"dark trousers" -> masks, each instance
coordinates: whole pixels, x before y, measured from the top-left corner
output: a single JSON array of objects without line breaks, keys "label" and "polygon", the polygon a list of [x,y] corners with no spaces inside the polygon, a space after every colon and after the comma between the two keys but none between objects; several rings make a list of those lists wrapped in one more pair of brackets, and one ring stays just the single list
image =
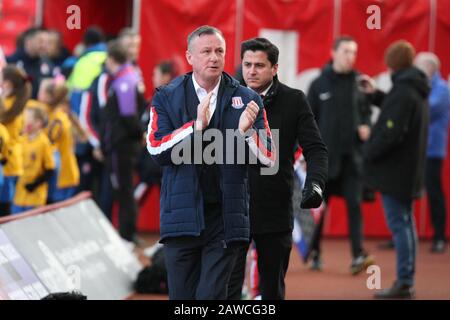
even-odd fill
[{"label": "dark trousers", "polygon": [[102,173],[103,169],[103,165],[99,162],[94,159],[91,153],[91,149],[85,153],[81,155],[77,154],[77,160],[78,166],[80,170],[80,182],[78,187],[77,192],[88,191],[92,192],[93,197],[97,204],[99,204],[101,178]]},{"label": "dark trousers", "polygon": [[[256,247],[258,259],[259,285],[262,300],[281,300],[285,298],[285,278],[289,264],[290,254],[292,246],[292,232],[273,233],[257,235],[252,236]],[[233,269],[233,273],[230,282],[228,299],[237,300],[241,298],[241,292],[245,276],[246,262],[246,258],[248,247],[247,245],[245,249],[241,249],[239,256]]]},{"label": "dark trousers", "polygon": [[107,156],[107,168],[110,176],[114,199],[118,201],[119,205],[119,233],[121,237],[129,241],[133,241],[136,233],[136,223],[138,211],[137,205],[133,194],[134,190],[133,183],[133,172],[137,159],[138,154],[129,150],[127,152],[122,150],[120,151],[114,151]]},{"label": "dark trousers", "polygon": [[110,222],[111,220],[112,222],[112,216],[114,191],[111,183],[111,179],[109,169],[105,166],[102,173],[100,193],[99,200],[100,207],[103,212]]},{"label": "dark trousers", "polygon": [[426,187],[432,222],[434,230],[434,241],[445,240],[446,216],[446,205],[442,187],[442,170],[443,160],[438,158],[428,158],[426,164]]},{"label": "dark trousers", "polygon": [[228,294],[228,285],[233,267],[238,253],[245,243],[237,242],[224,244],[224,238],[223,221],[221,205],[207,205],[205,208],[205,229],[199,237],[188,236],[165,239],[164,244],[165,259],[168,276],[169,298],[172,300],[201,300],[218,299],[223,300],[227,298]]},{"label": "dark trousers", "polygon": [[[349,235],[351,246],[351,250],[353,259],[364,252],[362,245],[362,218],[361,209],[362,179],[360,174],[356,171],[355,166],[350,157],[343,157],[341,174],[337,179],[329,180],[326,186],[324,196],[326,204],[332,195],[338,195],[344,198],[347,206]],[[320,247],[323,231],[323,226],[325,218],[325,211],[321,217],[314,233],[311,244],[311,250],[314,250],[320,254]]]}]

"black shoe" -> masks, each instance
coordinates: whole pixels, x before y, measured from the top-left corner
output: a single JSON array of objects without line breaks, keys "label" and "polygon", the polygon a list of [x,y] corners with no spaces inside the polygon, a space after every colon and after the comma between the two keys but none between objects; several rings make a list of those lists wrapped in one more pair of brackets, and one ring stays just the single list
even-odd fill
[{"label": "black shoe", "polygon": [[396,281],[391,288],[387,289],[384,289],[375,293],[374,298],[379,299],[414,299],[415,297],[415,291],[413,287],[413,286],[406,285],[404,284],[400,284]]},{"label": "black shoe", "polygon": [[314,250],[311,254],[311,259],[310,270],[318,271],[322,271],[323,269],[323,263],[319,252],[315,251]]},{"label": "black shoe", "polygon": [[444,253],[445,251],[446,245],[444,240],[439,240],[437,241],[433,241],[433,243],[430,251],[433,253]]},{"label": "black shoe", "polygon": [[357,257],[353,259],[350,267],[350,271],[352,275],[356,275],[365,270],[371,265],[375,264],[375,260],[373,256],[366,254],[362,254]]},{"label": "black shoe", "polygon": [[393,240],[389,240],[389,241],[378,244],[378,249],[383,250],[391,250],[395,248]]}]

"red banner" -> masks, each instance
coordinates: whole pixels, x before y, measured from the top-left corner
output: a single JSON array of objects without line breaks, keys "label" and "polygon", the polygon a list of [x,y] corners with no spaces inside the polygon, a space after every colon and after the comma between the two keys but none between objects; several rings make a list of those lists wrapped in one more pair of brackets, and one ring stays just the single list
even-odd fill
[{"label": "red banner", "polygon": [[[63,33],[64,44],[71,50],[80,42],[85,31],[89,26],[94,25],[101,27],[105,34],[112,36],[117,34],[124,27],[131,25],[132,0],[64,0],[45,0],[43,8],[43,25],[47,28],[59,30]],[[70,10],[67,13],[69,7],[76,5],[79,9],[80,17],[80,29],[69,29],[67,23],[71,16],[75,11]]]},{"label": "red banner", "polygon": [[198,1],[182,0],[161,0],[159,1],[142,1],[141,9],[140,28],[143,43],[139,61],[142,68],[148,93],[152,91],[153,87],[151,81],[153,69],[158,63],[164,60],[172,60],[176,65],[180,74],[189,70],[189,66],[185,58],[185,54],[187,47],[187,35],[201,25],[211,25],[217,27],[223,32],[226,42],[226,56],[225,69],[232,74],[234,73],[234,57],[235,37],[236,15],[236,1],[230,1],[196,0]]}]

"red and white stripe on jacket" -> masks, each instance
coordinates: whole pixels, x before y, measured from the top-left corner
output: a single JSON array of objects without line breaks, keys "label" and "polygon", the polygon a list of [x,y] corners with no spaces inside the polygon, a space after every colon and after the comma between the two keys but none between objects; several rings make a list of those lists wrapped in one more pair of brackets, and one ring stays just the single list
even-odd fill
[{"label": "red and white stripe on jacket", "polygon": [[[272,140],[272,137],[267,118],[266,111],[263,109],[264,127],[265,131],[266,141],[262,141],[260,136],[258,132],[254,132],[252,136],[247,140],[248,142],[249,148],[252,152],[262,164],[269,167],[273,167],[275,165],[276,155],[275,146]],[[268,150],[267,145],[268,147],[270,142],[270,150]]]},{"label": "red and white stripe on jacket", "polygon": [[90,92],[86,91],[82,95],[80,107],[80,116],[79,120],[82,127],[88,134],[88,139],[90,143],[94,148],[98,148],[100,145],[99,135],[93,126],[90,116],[92,107],[92,96]]},{"label": "red and white stripe on jacket", "polygon": [[176,144],[181,141],[186,137],[193,133],[193,129],[194,121],[191,121],[185,124],[181,127],[164,136],[160,139],[155,138],[155,134],[158,130],[158,115],[154,106],[150,107],[150,119],[148,127],[147,136],[147,149],[151,155],[158,155],[167,150],[171,148]]}]

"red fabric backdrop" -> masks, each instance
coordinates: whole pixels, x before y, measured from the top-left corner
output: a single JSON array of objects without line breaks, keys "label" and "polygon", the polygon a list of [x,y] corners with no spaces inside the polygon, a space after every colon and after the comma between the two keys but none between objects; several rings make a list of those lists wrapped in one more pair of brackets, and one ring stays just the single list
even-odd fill
[{"label": "red fabric backdrop", "polygon": [[[63,33],[64,41],[65,45],[71,50],[82,40],[83,33],[89,26],[94,25],[100,26],[107,35],[116,35],[122,28],[130,25],[132,16],[132,0],[45,0],[43,10],[43,25],[48,28],[55,28]],[[72,5],[76,5],[80,7],[81,17],[81,28],[70,30],[66,27],[66,22],[70,14],[66,13],[67,8]]]}]

